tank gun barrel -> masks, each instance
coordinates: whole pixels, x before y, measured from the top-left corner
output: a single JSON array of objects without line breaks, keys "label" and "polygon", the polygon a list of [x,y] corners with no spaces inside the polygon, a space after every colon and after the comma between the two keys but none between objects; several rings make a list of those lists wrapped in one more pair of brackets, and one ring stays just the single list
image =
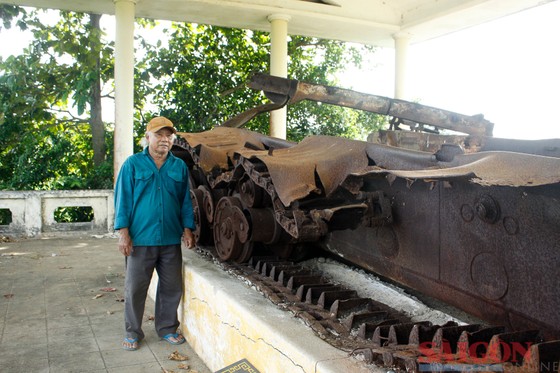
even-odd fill
[{"label": "tank gun barrel", "polygon": [[480,115],[469,116],[408,101],[370,94],[363,93],[352,90],[318,84],[307,83],[296,80],[278,77],[260,73],[255,73],[247,84],[251,89],[262,90],[273,103],[264,105],[257,108],[251,109],[251,113],[243,113],[222,125],[229,127],[239,127],[259,113],[277,109],[287,104],[294,104],[303,100],[308,100],[361,110],[394,117],[406,122],[407,121],[455,131],[471,135],[492,136],[493,124]]}]

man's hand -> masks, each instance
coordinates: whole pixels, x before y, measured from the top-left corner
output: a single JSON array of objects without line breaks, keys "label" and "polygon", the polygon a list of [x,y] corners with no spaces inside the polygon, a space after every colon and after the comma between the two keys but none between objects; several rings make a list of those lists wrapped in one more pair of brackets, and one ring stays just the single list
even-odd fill
[{"label": "man's hand", "polygon": [[188,249],[191,249],[195,248],[195,240],[194,235],[191,230],[192,229],[186,228],[184,228],[184,232],[182,238],[185,245]]},{"label": "man's hand", "polygon": [[129,234],[128,228],[123,228],[119,230],[119,251],[125,256],[129,256],[132,252],[132,245],[133,247],[132,241]]}]

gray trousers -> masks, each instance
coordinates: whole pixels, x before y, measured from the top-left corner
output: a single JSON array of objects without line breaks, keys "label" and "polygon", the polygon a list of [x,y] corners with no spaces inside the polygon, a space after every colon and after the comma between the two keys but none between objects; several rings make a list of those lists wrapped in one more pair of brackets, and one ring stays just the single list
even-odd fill
[{"label": "gray trousers", "polygon": [[179,325],[177,311],[183,293],[181,245],[170,245],[168,246],[134,246],[131,255],[126,257],[125,288],[125,334],[127,338],[134,338],[143,339],[142,323],[148,289],[154,269],[156,270],[159,278],[155,302],[155,326],[158,336],[162,337],[170,333],[175,333]]}]

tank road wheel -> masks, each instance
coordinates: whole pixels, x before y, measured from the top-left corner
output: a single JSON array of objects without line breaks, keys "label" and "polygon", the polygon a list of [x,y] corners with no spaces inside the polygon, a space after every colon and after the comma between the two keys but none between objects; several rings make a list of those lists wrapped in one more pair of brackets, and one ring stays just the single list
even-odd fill
[{"label": "tank road wheel", "polygon": [[255,242],[261,242],[264,244],[272,244],[277,243],[280,239],[283,229],[276,221],[274,211],[272,208],[262,208],[258,209],[254,208],[248,208],[246,211],[250,226],[253,227],[255,221],[259,228],[255,230],[251,229],[251,240]]},{"label": "tank road wheel", "polygon": [[244,215],[241,203],[236,197],[222,197],[218,202],[215,208],[215,214],[213,224],[214,242],[219,259],[223,261],[238,261],[245,258],[250,245],[249,236],[249,223]]},{"label": "tank road wheel", "polygon": [[266,205],[270,205],[271,203],[270,197],[263,188],[257,185],[251,180],[246,173],[238,182],[237,188],[240,194],[240,197],[245,206],[250,207],[262,207]]},{"label": "tank road wheel", "polygon": [[240,256],[236,259],[236,262],[240,263],[244,263],[248,261],[251,257],[253,252],[253,245],[254,245],[252,241],[247,241],[243,246],[242,252]]},{"label": "tank road wheel", "polygon": [[202,185],[197,188],[202,191],[203,199],[201,205],[203,214],[204,214],[208,223],[212,223],[215,211],[214,210],[214,202],[211,191],[208,187]]},{"label": "tank road wheel", "polygon": [[198,189],[192,189],[190,190],[194,216],[195,224],[196,228],[193,232],[195,239],[197,243],[203,245],[207,244],[211,244],[212,238],[207,220],[205,214],[203,207],[203,194],[202,190]]}]

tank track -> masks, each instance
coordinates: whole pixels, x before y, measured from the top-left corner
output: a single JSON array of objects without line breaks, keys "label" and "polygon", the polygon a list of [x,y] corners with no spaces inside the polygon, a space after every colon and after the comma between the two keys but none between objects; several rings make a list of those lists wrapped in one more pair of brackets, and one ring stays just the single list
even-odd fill
[{"label": "tank track", "polygon": [[261,257],[253,257],[245,264],[228,262],[222,264],[225,270],[251,284],[274,304],[299,318],[321,338],[333,346],[347,352],[368,364],[373,364],[398,372],[414,373],[418,372],[479,371],[530,373],[535,372],[557,372],[560,365],[560,341],[544,341],[539,330],[509,332],[502,326],[479,324],[461,324],[451,320],[439,326],[429,321],[412,321],[407,315],[373,299],[360,297],[358,290],[345,287],[330,281],[322,273],[299,264],[271,256]]},{"label": "tank track", "polygon": [[[376,226],[391,222],[390,201],[380,192],[363,192],[343,202],[341,198],[323,198],[317,190],[318,195],[289,207],[284,205],[264,164],[241,156],[237,157],[234,165],[230,169],[208,174],[197,166],[202,163],[196,148],[191,147],[184,139],[178,138],[175,144],[188,154],[186,162],[191,165],[191,190],[197,225],[195,236],[198,242],[204,244],[215,243],[220,260],[244,263],[251,257],[254,244],[273,246],[282,253],[282,257],[297,256],[297,250],[302,247],[298,243],[315,242],[322,238],[336,225],[336,229],[350,229],[360,225]],[[258,229],[253,229],[254,222],[258,221]]]}]

